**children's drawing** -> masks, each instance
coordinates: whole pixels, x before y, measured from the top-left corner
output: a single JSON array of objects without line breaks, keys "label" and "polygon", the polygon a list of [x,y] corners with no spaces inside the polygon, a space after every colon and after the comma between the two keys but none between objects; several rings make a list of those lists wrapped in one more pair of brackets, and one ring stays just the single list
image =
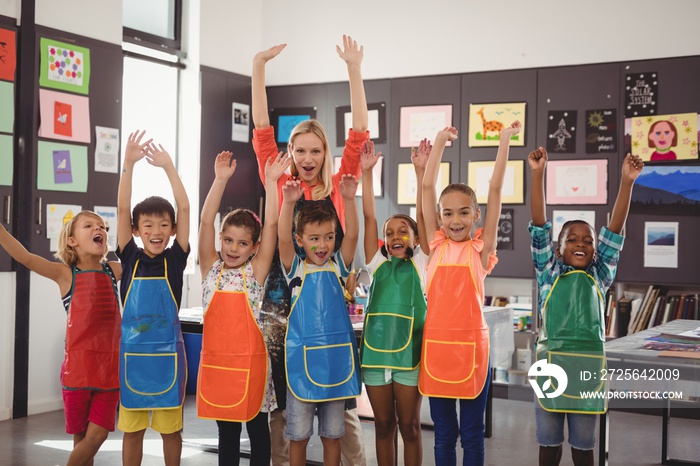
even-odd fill
[{"label": "children's drawing", "polygon": [[668,166],[645,165],[635,184],[631,200],[630,211],[638,213],[669,215],[700,215],[700,166],[676,165]]},{"label": "children's drawing", "polygon": [[44,89],[39,89],[39,96],[40,125],[39,132],[40,137],[90,143],[91,141],[89,101],[88,96],[83,96]]},{"label": "children's drawing", "polygon": [[514,135],[511,139],[511,146],[524,146],[526,117],[525,116],[526,103],[503,103],[481,104],[471,103],[469,106],[469,117],[468,146],[474,147],[498,146],[501,130],[506,127],[509,127],[514,121],[519,120],[523,128],[519,134]]},{"label": "children's drawing", "polygon": [[14,77],[16,68],[16,36],[15,31],[7,29],[0,28],[0,79],[10,81],[14,81]]},{"label": "children's drawing", "polygon": [[13,139],[11,135],[0,134],[0,186],[12,186],[13,178],[13,163],[14,159],[13,148]]},{"label": "children's drawing", "polygon": [[40,140],[38,144],[37,171],[37,189],[42,190],[78,192],[87,192],[88,178],[87,146],[72,145]]},{"label": "children's drawing", "polygon": [[587,110],[585,123],[586,131],[586,153],[613,153],[617,152],[617,128],[616,109],[602,109],[600,110]]},{"label": "children's drawing", "polygon": [[571,153],[575,152],[576,144],[576,125],[577,111],[550,111],[548,117],[548,129],[547,150],[550,152]]},{"label": "children's drawing", "polygon": [[62,102],[56,101],[54,105],[54,117],[53,121],[54,125],[54,133],[65,136],[70,137],[72,136],[72,126],[73,122],[72,115],[72,105]]},{"label": "children's drawing", "polygon": [[303,121],[316,118],[316,107],[304,107],[302,108],[274,108],[270,110],[270,117],[276,133],[276,138],[278,145],[286,145],[289,141],[291,133],[296,125]]},{"label": "children's drawing", "polygon": [[547,204],[607,204],[607,159],[597,160],[553,161],[548,162],[547,177]]},{"label": "children's drawing", "polygon": [[[438,105],[432,106],[400,107],[400,147],[404,148],[411,147],[417,147],[422,139],[426,138],[430,139],[434,138],[437,132],[452,124],[452,105]],[[450,141],[446,145],[451,146]]]},{"label": "children's drawing", "polygon": [[658,74],[655,72],[646,72],[644,73],[634,73],[626,75],[625,92],[625,118],[649,115],[655,115],[658,98]]},{"label": "children's drawing", "polygon": [[[370,131],[370,139],[376,144],[382,144],[386,143],[386,102],[379,102],[377,103],[368,103],[368,131]],[[351,108],[348,104],[347,106],[336,106],[336,147],[343,147],[347,136],[352,125],[352,117]]]},{"label": "children's drawing", "polygon": [[[504,204],[524,204],[523,179],[524,161],[520,160],[512,160],[507,162],[504,180],[501,192],[501,202]],[[471,162],[468,163],[468,184],[475,191],[478,203],[486,204],[488,197],[489,185],[495,165],[495,161],[489,161]]]},{"label": "children's drawing", "polygon": [[[398,168],[397,203],[401,205],[415,205],[417,193],[417,180],[414,167],[412,163],[399,163]],[[441,162],[438,174],[438,181],[436,187],[436,195],[438,199],[443,189],[450,184],[450,162]]]},{"label": "children's drawing", "polygon": [[88,95],[89,89],[90,65],[90,49],[45,38],[41,38],[40,43],[41,60],[40,71],[40,86],[65,90]]},{"label": "children's drawing", "polygon": [[631,122],[631,152],[639,156],[645,161],[655,162],[660,161],[671,161],[693,159],[698,159],[698,113],[686,113],[685,114],[663,115],[633,118]]},{"label": "children's drawing", "polygon": [[54,182],[57,184],[72,183],[73,179],[72,176],[70,158],[70,152],[66,150],[57,150],[53,152],[54,166]]},{"label": "children's drawing", "polygon": [[15,111],[14,98],[14,83],[2,81],[0,81],[0,132],[11,133],[14,131],[14,115]]}]

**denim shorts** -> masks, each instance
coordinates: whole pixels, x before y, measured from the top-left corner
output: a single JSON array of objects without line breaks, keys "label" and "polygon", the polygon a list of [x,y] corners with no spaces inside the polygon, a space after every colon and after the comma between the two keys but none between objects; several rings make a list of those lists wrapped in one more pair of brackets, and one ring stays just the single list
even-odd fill
[{"label": "denim shorts", "polygon": [[334,439],[342,437],[345,433],[344,422],[345,400],[340,400],[321,402],[306,402],[298,399],[287,389],[286,419],[287,423],[285,433],[285,437],[293,441],[302,441],[310,438],[313,434],[313,425],[314,415],[318,413],[318,435],[323,438]]},{"label": "denim shorts", "polygon": [[565,417],[568,423],[569,443],[573,448],[580,450],[590,450],[594,449],[595,443],[595,435],[598,415],[594,414],[561,413],[555,412],[549,412],[543,409],[537,400],[535,400],[536,434],[537,441],[540,446],[551,447],[556,447],[562,444],[564,440],[564,427]]}]

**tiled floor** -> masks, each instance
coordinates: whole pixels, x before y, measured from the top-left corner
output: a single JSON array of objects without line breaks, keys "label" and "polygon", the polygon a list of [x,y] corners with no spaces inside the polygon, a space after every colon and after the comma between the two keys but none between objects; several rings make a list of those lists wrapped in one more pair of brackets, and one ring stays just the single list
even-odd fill
[{"label": "tiled floor", "polygon": [[[14,420],[0,422],[0,465],[52,466],[66,464],[72,444],[71,438],[64,433],[64,422],[62,410]],[[486,464],[491,465],[537,465],[537,448],[534,438],[535,433],[534,416],[530,402],[495,399],[493,414],[493,436],[486,440]],[[661,465],[661,417],[616,412],[610,413],[610,465]],[[212,421],[200,420],[196,416],[193,396],[188,396],[186,401],[184,441],[182,465],[217,465],[217,455],[207,447],[216,443],[216,424]],[[671,425],[673,441],[671,446],[674,457],[700,462],[700,420],[673,419]],[[116,432],[111,435],[95,459],[95,465],[121,465],[121,434]],[[146,435],[143,466],[163,465],[160,437],[150,429]],[[374,431],[372,422],[363,422],[363,434],[367,451],[368,466],[376,465],[374,450]],[[431,430],[423,429],[424,465],[434,465],[432,453],[433,435]],[[310,442],[309,459],[318,461],[322,458],[320,440],[315,436]],[[570,452],[565,448],[562,465],[571,464]],[[428,409],[427,402],[423,402],[424,420]],[[249,464],[244,459],[241,464]]]}]

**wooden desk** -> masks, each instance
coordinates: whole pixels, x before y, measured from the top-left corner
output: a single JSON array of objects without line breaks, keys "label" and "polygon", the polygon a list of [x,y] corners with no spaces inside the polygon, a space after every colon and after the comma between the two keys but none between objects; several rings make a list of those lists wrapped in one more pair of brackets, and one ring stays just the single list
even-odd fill
[{"label": "wooden desk", "polygon": [[[646,338],[662,333],[677,334],[700,327],[700,321],[690,320],[675,320],[659,326],[607,342],[605,346],[608,369],[628,369],[632,372],[652,369],[669,370],[678,369],[680,378],[678,381],[651,383],[643,380],[633,380],[625,381],[611,380],[609,390],[631,390],[648,391],[665,390],[682,391],[684,398],[693,397],[696,401],[700,396],[700,359],[690,358],[660,356],[658,351],[643,349]],[[662,465],[677,465],[700,464],[699,462],[690,462],[671,458],[668,449],[668,441],[670,422],[670,411],[672,400],[640,401],[639,406],[644,404],[662,408]],[[609,430],[607,414],[602,414],[600,420],[599,465],[608,465],[607,437]]]}]

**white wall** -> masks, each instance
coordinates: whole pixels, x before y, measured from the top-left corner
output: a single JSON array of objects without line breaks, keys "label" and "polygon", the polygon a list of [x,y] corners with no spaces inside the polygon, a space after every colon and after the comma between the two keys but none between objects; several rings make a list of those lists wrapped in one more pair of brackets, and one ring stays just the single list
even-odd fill
[{"label": "white wall", "polygon": [[36,0],[35,20],[36,24],[114,44],[122,44],[122,0],[100,0],[96,1],[76,0]]},{"label": "white wall", "polygon": [[9,17],[14,18],[19,18],[20,14],[20,0],[0,0],[0,15]]},{"label": "white wall", "polygon": [[[246,75],[250,75],[250,62],[256,50],[287,42],[288,48],[268,67],[267,82],[274,85],[340,81],[347,80],[345,68],[335,52],[334,44],[340,44],[342,33],[350,34],[365,46],[364,77],[368,79],[552,66],[693,55],[700,54],[700,43],[697,39],[697,19],[700,13],[700,3],[696,0],[669,0],[661,5],[655,0],[540,0],[533,2],[514,0],[487,2],[471,0],[357,0],[348,4],[324,0],[264,0],[250,3],[239,0],[206,0],[203,4],[202,64]],[[660,22],[664,27],[653,28]]]}]

